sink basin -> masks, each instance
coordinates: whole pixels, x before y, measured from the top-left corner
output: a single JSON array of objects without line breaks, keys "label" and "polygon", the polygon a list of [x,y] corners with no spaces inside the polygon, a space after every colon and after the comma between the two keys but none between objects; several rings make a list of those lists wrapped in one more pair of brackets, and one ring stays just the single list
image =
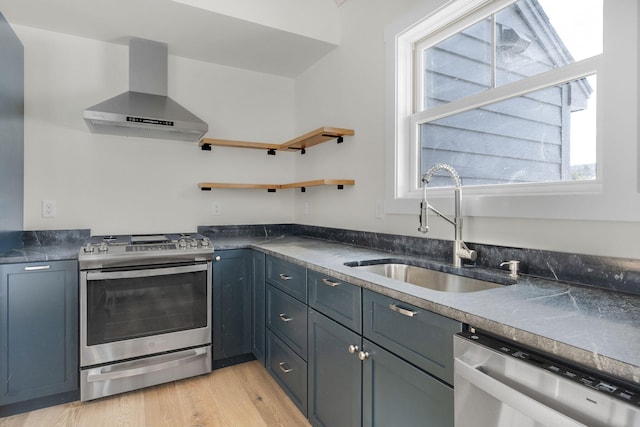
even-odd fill
[{"label": "sink basin", "polygon": [[430,269],[413,265],[395,262],[382,262],[378,263],[370,262],[354,262],[345,264],[345,265],[397,280],[438,291],[447,292],[475,292],[504,286],[500,284]]}]

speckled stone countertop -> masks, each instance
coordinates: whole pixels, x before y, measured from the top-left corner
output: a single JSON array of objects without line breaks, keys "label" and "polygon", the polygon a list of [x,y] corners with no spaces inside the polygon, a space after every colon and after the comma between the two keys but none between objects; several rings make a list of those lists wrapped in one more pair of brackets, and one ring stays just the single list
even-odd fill
[{"label": "speckled stone countertop", "polygon": [[78,254],[82,245],[90,236],[90,232],[87,228],[77,230],[34,231],[27,231],[23,232],[23,246],[4,253],[0,254],[0,264],[27,263],[66,260],[77,260]]},{"label": "speckled stone countertop", "polygon": [[[521,276],[516,284],[472,293],[451,293],[435,291],[346,266],[345,262],[368,260],[395,257],[392,253],[341,243],[294,236],[277,238],[272,237],[218,238],[213,242],[216,250],[250,247],[311,269],[460,321],[484,330],[615,376],[640,385],[640,296],[636,295]],[[465,268],[458,272],[474,277],[493,276],[492,278],[508,282],[507,272]],[[424,259],[403,255],[397,257],[424,263]],[[441,263],[431,265],[437,268]]]},{"label": "speckled stone countertop", "polygon": [[[213,240],[215,250],[253,248],[298,264],[311,269],[443,315],[555,355],[640,385],[640,295],[523,276],[513,285],[471,293],[447,293],[430,290],[346,266],[345,262],[390,258],[399,258],[425,264],[434,269],[453,271],[453,267],[439,260],[426,260],[422,257],[404,255],[350,244],[297,236],[288,236],[288,229],[284,227],[260,236],[250,236],[216,234]],[[90,235],[89,230],[58,231],[52,232],[25,232],[23,247],[0,254],[0,264],[50,261],[75,259],[82,244]],[[489,278],[505,283],[509,281],[505,271],[465,267],[456,273],[478,278]]]}]

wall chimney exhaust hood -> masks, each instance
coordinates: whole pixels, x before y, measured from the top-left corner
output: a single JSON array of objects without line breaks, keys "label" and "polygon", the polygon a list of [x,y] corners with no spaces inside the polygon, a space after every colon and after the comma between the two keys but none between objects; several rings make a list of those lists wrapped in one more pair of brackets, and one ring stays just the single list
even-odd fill
[{"label": "wall chimney exhaust hood", "polygon": [[148,40],[132,38],[129,43],[129,91],[123,93],[86,109],[84,113],[84,119],[92,133],[186,141],[194,142],[199,141],[208,130],[207,124],[173,100],[167,96],[168,61],[166,44]]}]

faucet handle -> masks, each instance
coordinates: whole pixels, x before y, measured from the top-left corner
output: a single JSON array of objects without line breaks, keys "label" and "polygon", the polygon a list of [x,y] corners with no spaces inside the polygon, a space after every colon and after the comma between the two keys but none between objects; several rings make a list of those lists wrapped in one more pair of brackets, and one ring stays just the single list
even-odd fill
[{"label": "faucet handle", "polygon": [[517,279],[519,276],[519,265],[520,261],[515,260],[511,260],[509,261],[501,262],[500,267],[507,265],[509,266],[509,270],[510,272],[509,277],[513,279]]},{"label": "faucet handle", "polygon": [[457,249],[456,254],[460,259],[464,259],[469,260],[473,262],[475,262],[477,258],[477,252],[474,250],[468,248],[466,244],[462,241],[461,240]]},{"label": "faucet handle", "polygon": [[428,233],[429,231],[428,218],[428,203],[426,200],[422,200],[420,204],[419,223],[418,231],[424,234]]}]

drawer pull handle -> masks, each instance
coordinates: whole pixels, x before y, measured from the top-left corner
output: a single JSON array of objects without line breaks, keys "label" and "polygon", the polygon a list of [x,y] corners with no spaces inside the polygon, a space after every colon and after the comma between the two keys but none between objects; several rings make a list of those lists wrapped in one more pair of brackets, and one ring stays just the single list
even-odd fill
[{"label": "drawer pull handle", "polygon": [[292,279],[292,277],[284,274],[282,273],[280,273],[279,276],[281,279],[287,281]]},{"label": "drawer pull handle", "polygon": [[354,354],[358,352],[359,350],[359,349],[358,345],[349,345],[348,350],[348,351],[350,354]]},{"label": "drawer pull handle", "polygon": [[51,266],[49,265],[40,265],[38,266],[28,266],[23,269],[26,271],[34,271],[47,270],[51,268]]},{"label": "drawer pull handle", "polygon": [[330,280],[326,278],[323,278],[322,281],[325,285],[332,287],[335,287],[339,285],[340,284],[339,282],[335,282]]},{"label": "drawer pull handle", "polygon": [[393,304],[389,304],[389,308],[393,311],[408,317],[412,317],[417,316],[418,312],[411,310],[403,308],[397,305],[392,303]]},{"label": "drawer pull handle", "polygon": [[292,371],[292,369],[288,367],[288,365],[284,362],[280,362],[279,365],[280,370],[284,373],[288,373]]},{"label": "drawer pull handle", "polygon": [[279,315],[280,319],[284,322],[289,322],[293,320],[292,318],[288,316],[284,313],[280,313]]}]

